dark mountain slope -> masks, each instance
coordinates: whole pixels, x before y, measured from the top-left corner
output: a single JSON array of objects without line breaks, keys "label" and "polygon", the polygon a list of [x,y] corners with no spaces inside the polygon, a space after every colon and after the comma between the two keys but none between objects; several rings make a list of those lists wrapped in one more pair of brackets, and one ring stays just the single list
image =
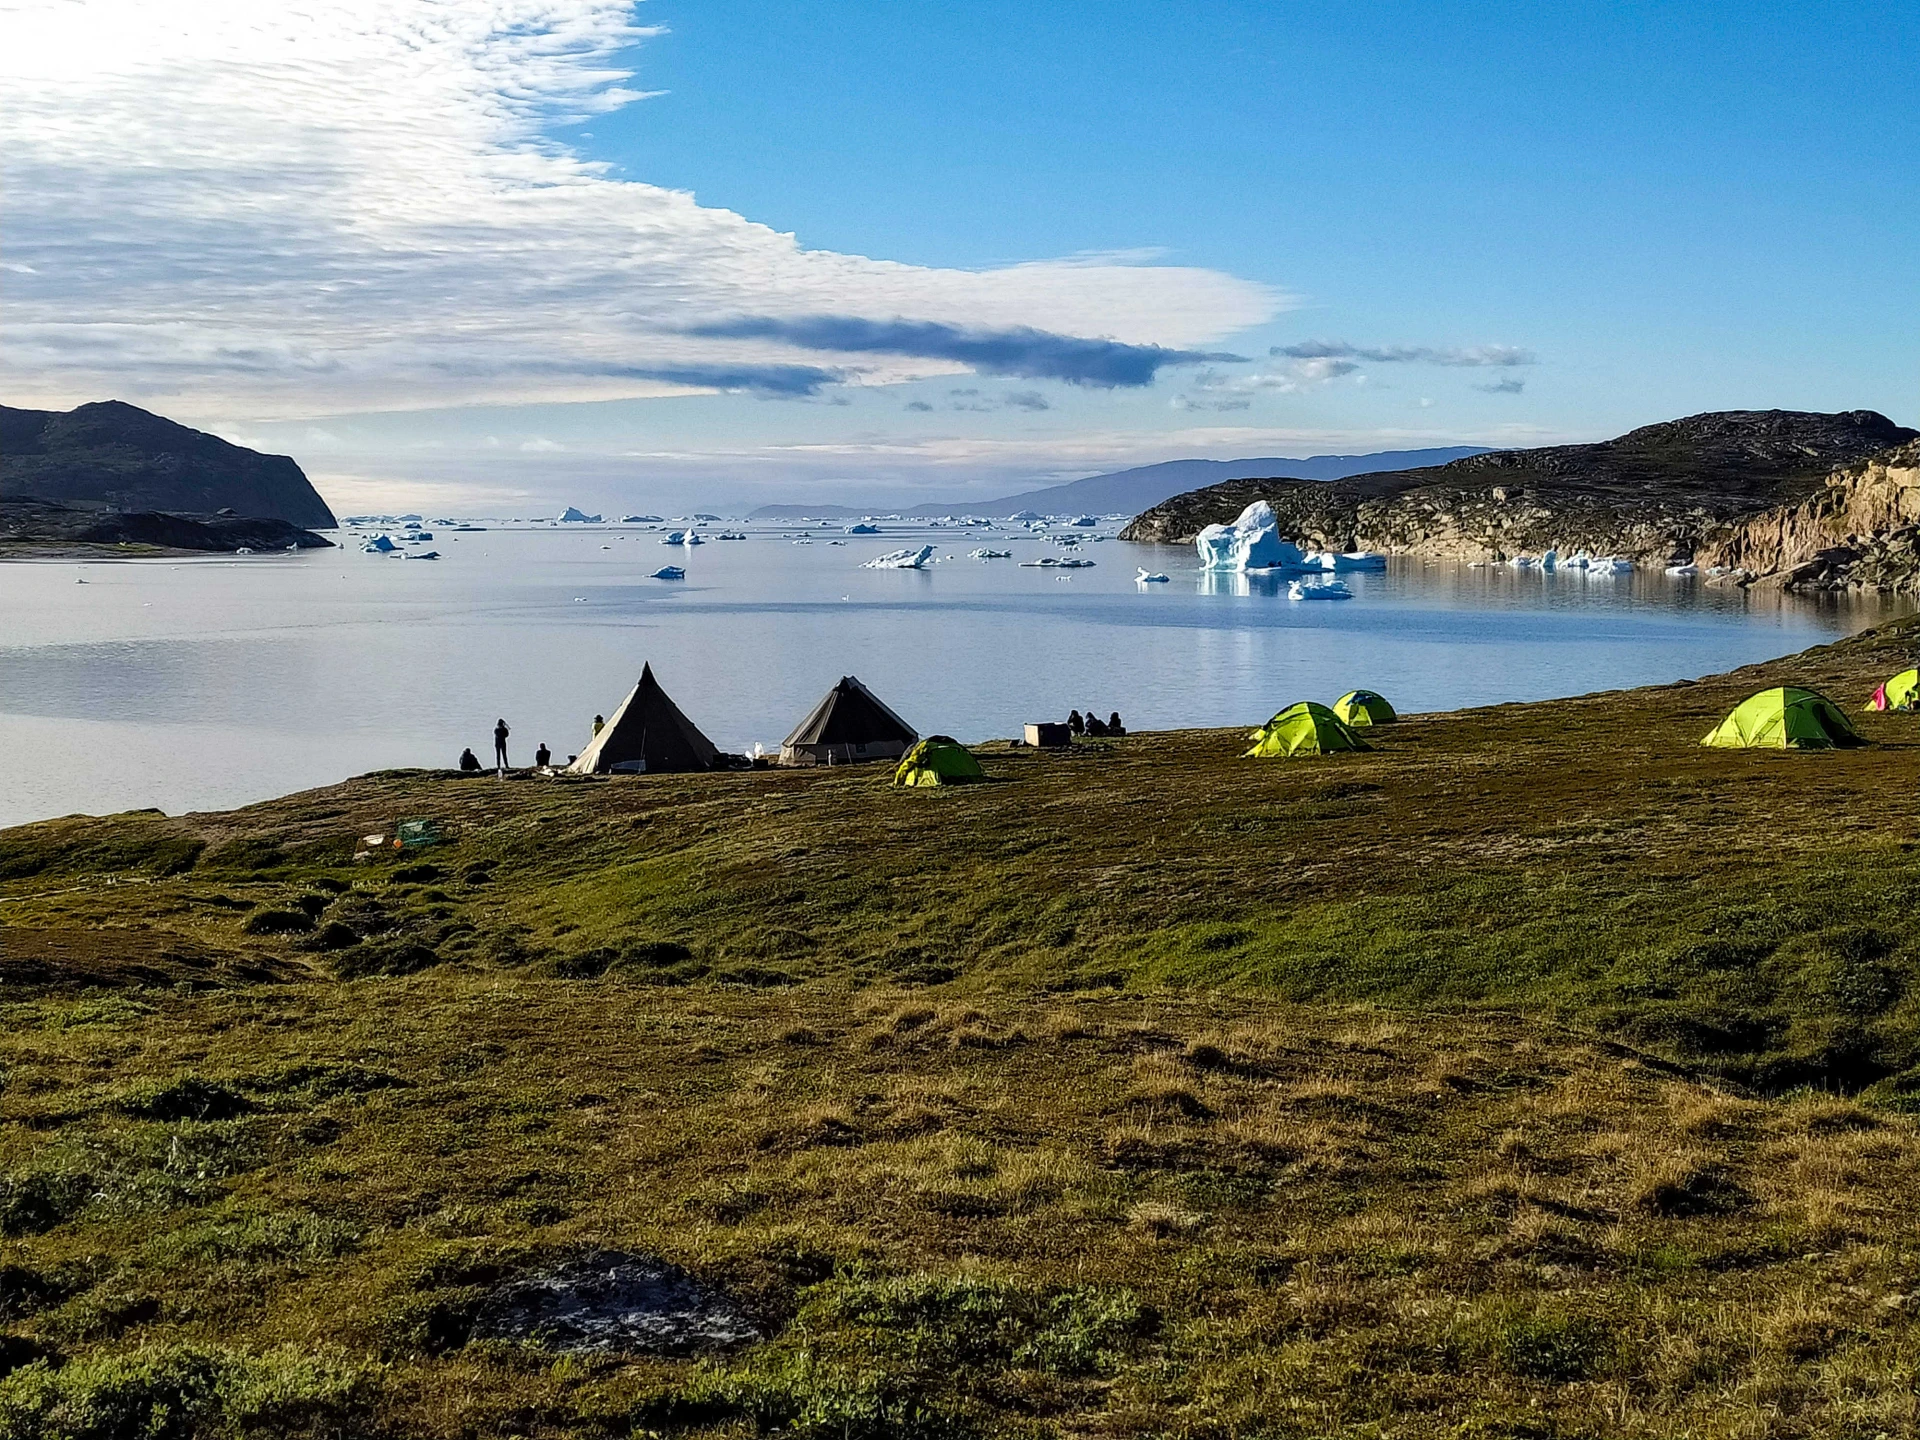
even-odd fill
[{"label": "dark mountain slope", "polygon": [[280,519],[300,527],[333,528],[337,520],[296,463],[290,457],[264,455],[116,400],[81,405],[68,413],[0,407],[0,496],[41,498],[66,505],[97,506],[126,511],[169,511],[208,515],[229,509],[242,516]]},{"label": "dark mountain slope", "polygon": [[1228,522],[1254,499],[1271,503],[1286,534],[1311,545],[1357,546],[1437,558],[1496,559],[1553,548],[1657,559],[1687,557],[1727,525],[1778,506],[1799,504],[1822,490],[1831,472],[1917,437],[1872,410],[1827,414],[1781,411],[1714,412],[1650,425],[1603,443],[1491,452],[1433,467],[1366,474],[1329,482],[1284,479],[1232,481],[1175,497],[1139,515],[1122,534],[1125,539],[1185,542],[1207,524]]}]

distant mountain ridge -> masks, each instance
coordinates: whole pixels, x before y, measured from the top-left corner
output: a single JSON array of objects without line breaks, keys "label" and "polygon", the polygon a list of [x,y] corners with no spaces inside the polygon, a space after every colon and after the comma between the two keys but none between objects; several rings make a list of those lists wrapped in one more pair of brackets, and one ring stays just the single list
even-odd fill
[{"label": "distant mountain ridge", "polygon": [[[1090,513],[1136,513],[1187,490],[1235,479],[1281,477],[1326,481],[1371,471],[1429,466],[1486,452],[1487,447],[1457,446],[1353,455],[1319,455],[1307,457],[1263,457],[1231,460],[1181,459],[1102,474],[996,499],[924,503],[890,512],[915,516],[967,515],[1001,517],[1026,509],[1045,514]],[[846,518],[889,511],[884,506],[794,505],[765,505],[751,512],[749,519],[788,520],[810,517]]]},{"label": "distant mountain ridge", "polygon": [[302,528],[334,528],[338,521],[296,462],[289,457],[262,454],[117,400],[84,404],[64,413],[0,406],[0,497],[41,499],[67,506],[98,507],[130,512],[171,512],[207,516],[231,509],[239,517],[282,520]]}]

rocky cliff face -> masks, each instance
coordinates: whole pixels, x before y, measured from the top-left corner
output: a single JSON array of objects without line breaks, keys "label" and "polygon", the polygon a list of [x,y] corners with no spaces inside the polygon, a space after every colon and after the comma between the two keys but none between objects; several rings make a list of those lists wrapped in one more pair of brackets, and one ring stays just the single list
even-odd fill
[{"label": "rocky cliff face", "polygon": [[296,526],[329,528],[338,522],[292,458],[260,454],[116,400],[83,405],[69,412],[39,411],[0,406],[0,496],[34,497],[67,505],[104,507],[119,511],[165,511],[209,515],[230,509],[240,516],[278,519]]},{"label": "rocky cliff face", "polygon": [[1660,565],[1701,557],[1743,523],[1825,496],[1834,469],[1856,464],[1920,435],[1868,410],[1833,414],[1767,411],[1710,413],[1649,426],[1600,444],[1492,452],[1425,469],[1366,475],[1330,482],[1278,479],[1227,482],[1175,498],[1138,516],[1120,538],[1186,543],[1206,524],[1230,522],[1247,503],[1262,498],[1272,505],[1288,538],[1312,548],[1359,548],[1453,560],[1496,560],[1553,549],[1617,555]]},{"label": "rocky cliff face", "polygon": [[82,548],[134,545],[169,550],[230,553],[243,547],[260,551],[332,547],[323,537],[279,519],[258,517],[208,516],[75,509],[40,500],[0,497],[0,553],[31,554],[48,549]]},{"label": "rocky cliff face", "polygon": [[1920,591],[1920,440],[1833,471],[1819,491],[1798,504],[1777,507],[1725,528],[1700,549],[1700,563],[1728,569],[1743,583],[1776,584],[1790,590],[1839,590]]}]

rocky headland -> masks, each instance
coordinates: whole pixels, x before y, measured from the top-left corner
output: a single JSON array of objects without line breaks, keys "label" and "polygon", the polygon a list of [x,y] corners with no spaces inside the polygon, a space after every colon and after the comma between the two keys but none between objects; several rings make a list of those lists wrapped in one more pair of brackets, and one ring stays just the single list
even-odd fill
[{"label": "rocky headland", "polygon": [[147,552],[222,552],[330,548],[333,542],[282,519],[215,515],[195,516],[144,511],[130,512],[72,508],[37,499],[0,497],[0,557],[38,557],[99,554],[105,546],[119,553],[131,549]]},{"label": "rocky headland", "polygon": [[0,407],[0,498],[33,498],[69,507],[211,516],[230,510],[234,515],[279,520],[296,527],[333,528],[337,519],[292,458],[262,454],[119,401],[103,401],[62,412]]},{"label": "rocky headland", "polygon": [[1285,536],[1314,549],[1366,549],[1434,559],[1493,562],[1552,550],[1618,556],[1660,566],[1690,562],[1721,569],[1737,583],[1768,582],[1792,589],[1920,590],[1920,434],[1873,412],[1736,411],[1710,413],[1646,426],[1607,442],[1483,453],[1438,466],[1320,481],[1291,478],[1233,480],[1178,496],[1142,513],[1122,532],[1121,539],[1188,544],[1204,525],[1229,522],[1256,499],[1271,504]]}]

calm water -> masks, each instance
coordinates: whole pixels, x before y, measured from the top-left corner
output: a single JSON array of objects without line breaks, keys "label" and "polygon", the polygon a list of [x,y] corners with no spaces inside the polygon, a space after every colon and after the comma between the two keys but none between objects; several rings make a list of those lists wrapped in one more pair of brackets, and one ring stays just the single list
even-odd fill
[{"label": "calm water", "polygon": [[[1081,548],[1097,566],[1068,573],[1018,568],[1017,560],[1064,552],[1028,536],[888,526],[886,535],[795,546],[780,529],[682,551],[645,532],[576,527],[436,535],[439,563],[401,562],[344,550],[180,561],[0,564],[0,825],[78,811],[221,809],[387,766],[452,765],[464,745],[488,759],[493,719],[508,718],[519,764],[544,740],[561,757],[583,748],[595,712],[610,714],[647,660],[687,713],[725,750],[773,747],[840,674],[857,674],[920,730],[976,739],[1017,734],[1023,721],[1118,709],[1131,728],[1256,724],[1287,702],[1368,686],[1408,711],[1563,695],[1706,674],[1818,643],[1890,613],[1877,602],[1821,603],[1751,595],[1645,573],[1613,580],[1399,561],[1387,574],[1347,576],[1358,597],[1345,603],[1289,603],[1282,584],[1202,577],[1189,550],[1102,542]],[[924,572],[863,570],[860,561],[919,538],[956,557]],[[972,561],[965,552],[986,544],[1015,550],[1016,560]],[[670,560],[689,572],[680,584],[642,578]],[[1140,565],[1170,574],[1170,585],[1136,585]]]}]

